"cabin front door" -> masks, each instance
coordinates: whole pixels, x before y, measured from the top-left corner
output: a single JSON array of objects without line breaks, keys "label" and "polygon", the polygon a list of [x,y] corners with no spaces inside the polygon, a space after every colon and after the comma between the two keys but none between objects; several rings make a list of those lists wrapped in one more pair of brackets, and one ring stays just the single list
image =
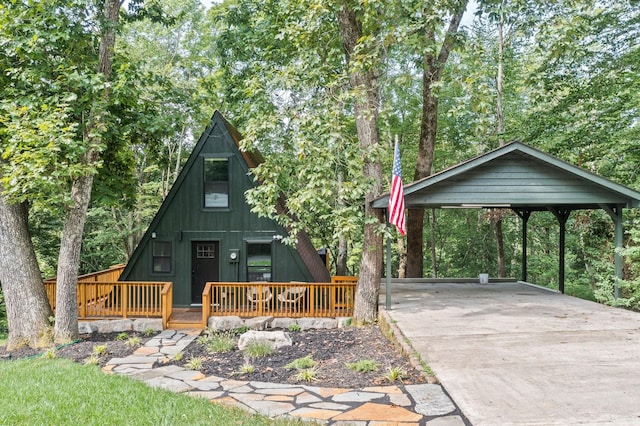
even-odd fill
[{"label": "cabin front door", "polygon": [[202,304],[202,293],[207,282],[214,282],[219,281],[219,243],[215,241],[192,241],[192,273],[191,296],[192,304]]}]

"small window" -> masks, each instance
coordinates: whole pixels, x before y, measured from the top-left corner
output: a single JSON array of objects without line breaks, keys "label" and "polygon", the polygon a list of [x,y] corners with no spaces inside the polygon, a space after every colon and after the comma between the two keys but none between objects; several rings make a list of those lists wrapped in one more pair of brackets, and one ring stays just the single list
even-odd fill
[{"label": "small window", "polygon": [[155,273],[171,273],[172,253],[172,243],[167,241],[153,241],[152,246],[152,271]]},{"label": "small window", "polygon": [[229,206],[228,198],[229,194],[229,170],[228,159],[224,158],[204,158],[204,208],[225,208]]},{"label": "small window", "polygon": [[196,249],[196,255],[198,259],[211,259],[215,258],[215,244],[197,244]]},{"label": "small window", "polygon": [[248,281],[272,281],[272,268],[271,247],[271,243],[249,243],[247,246],[247,277]]}]

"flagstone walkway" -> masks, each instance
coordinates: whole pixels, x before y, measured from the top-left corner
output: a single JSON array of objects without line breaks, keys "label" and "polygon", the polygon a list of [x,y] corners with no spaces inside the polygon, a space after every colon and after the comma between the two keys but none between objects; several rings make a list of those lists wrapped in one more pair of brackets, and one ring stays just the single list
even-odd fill
[{"label": "flagstone walkway", "polygon": [[205,376],[201,373],[173,365],[161,365],[170,358],[185,349],[199,334],[199,330],[185,331],[165,330],[127,357],[111,359],[102,371],[124,375],[143,381],[152,386],[207,399],[213,402],[240,407],[248,411],[272,417],[289,416],[314,420],[325,425],[384,426],[398,425],[460,426],[465,424],[456,406],[438,384],[426,384],[372,387],[361,389],[327,388],[311,386],[234,380],[213,376]]}]

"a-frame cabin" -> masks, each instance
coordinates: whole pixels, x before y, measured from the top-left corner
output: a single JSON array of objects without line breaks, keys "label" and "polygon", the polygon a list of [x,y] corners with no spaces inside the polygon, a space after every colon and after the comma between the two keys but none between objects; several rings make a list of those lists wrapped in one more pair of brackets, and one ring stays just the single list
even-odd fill
[{"label": "a-frame cabin", "polygon": [[129,261],[120,278],[121,281],[173,281],[173,306],[184,307],[201,303],[202,292],[206,282],[298,281],[311,282],[329,282],[329,273],[305,232],[298,233],[298,246],[292,247],[281,242],[287,231],[273,220],[262,218],[251,212],[243,194],[257,184],[249,172],[263,160],[258,152],[244,152],[240,150],[240,133],[216,110],[209,125],[201,136],[181,172]]}]

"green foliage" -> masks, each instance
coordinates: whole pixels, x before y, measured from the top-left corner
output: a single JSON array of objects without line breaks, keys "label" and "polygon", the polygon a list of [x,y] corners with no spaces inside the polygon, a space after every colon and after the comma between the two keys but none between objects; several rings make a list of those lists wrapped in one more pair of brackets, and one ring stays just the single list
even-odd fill
[{"label": "green foliage", "polygon": [[345,365],[351,370],[362,373],[366,373],[378,370],[380,366],[378,363],[372,360],[360,360],[354,363],[346,363]]},{"label": "green foliage", "polygon": [[132,347],[140,346],[142,342],[140,338],[136,336],[131,336],[133,337],[129,337],[126,341],[126,344],[129,346],[134,346]]},{"label": "green foliage", "polygon": [[202,369],[203,364],[206,359],[207,358],[201,357],[195,357],[190,359],[184,364],[185,368],[192,370],[198,370]]},{"label": "green foliage", "polygon": [[250,358],[256,358],[265,357],[272,354],[274,350],[271,342],[265,339],[251,339],[247,344],[243,352]]},{"label": "green foliage", "polygon": [[100,360],[100,355],[94,353],[84,360],[83,365],[88,366],[95,366],[99,364]]},{"label": "green foliage", "polygon": [[94,346],[92,351],[94,355],[98,356],[98,357],[106,355],[108,353],[106,345],[97,345],[95,346]]},{"label": "green foliage", "polygon": [[314,360],[313,360],[311,355],[304,356],[306,357],[296,359],[285,366],[286,368],[291,369],[296,369],[301,370],[315,367],[318,363]]},{"label": "green foliage", "polygon": [[0,336],[1,336],[5,335],[8,331],[7,316],[6,309],[6,305],[4,300],[4,296],[1,287],[0,290]]},{"label": "green foliage", "polygon": [[115,339],[117,341],[125,341],[129,340],[130,337],[128,333],[126,332],[122,332],[118,334]]},{"label": "green foliage", "polygon": [[388,367],[387,369],[387,373],[385,374],[385,378],[391,382],[400,381],[406,376],[406,371],[403,369],[399,367]]},{"label": "green foliage", "polygon": [[198,343],[203,344],[207,348],[208,352],[213,353],[224,353],[233,350],[236,344],[236,340],[233,334],[222,332],[215,332],[208,330],[205,334],[197,338]]},{"label": "green foliage", "polygon": [[239,372],[242,374],[250,374],[255,372],[255,368],[252,364],[244,363],[240,368]]},{"label": "green foliage", "polygon": [[289,324],[288,331],[291,332],[300,332],[301,330],[301,328],[299,324],[291,324],[290,326]]},{"label": "green foliage", "polygon": [[318,372],[316,368],[306,368],[298,371],[295,376],[296,380],[307,382],[312,382],[316,380],[317,380],[317,374]]}]

